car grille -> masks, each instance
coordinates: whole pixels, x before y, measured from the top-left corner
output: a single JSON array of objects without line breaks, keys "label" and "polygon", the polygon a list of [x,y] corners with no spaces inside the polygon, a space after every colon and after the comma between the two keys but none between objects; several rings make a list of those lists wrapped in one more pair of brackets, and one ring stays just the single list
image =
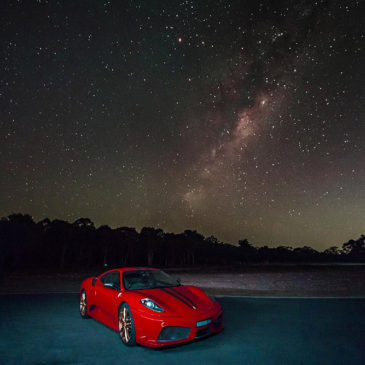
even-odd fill
[{"label": "car grille", "polygon": [[208,326],[207,328],[201,329],[196,332],[196,334],[195,338],[199,338],[207,336],[210,334],[210,329]]},{"label": "car grille", "polygon": [[188,337],[190,333],[190,328],[184,327],[167,326],[162,329],[159,335],[157,340],[160,341],[173,341],[180,340],[184,339]]}]

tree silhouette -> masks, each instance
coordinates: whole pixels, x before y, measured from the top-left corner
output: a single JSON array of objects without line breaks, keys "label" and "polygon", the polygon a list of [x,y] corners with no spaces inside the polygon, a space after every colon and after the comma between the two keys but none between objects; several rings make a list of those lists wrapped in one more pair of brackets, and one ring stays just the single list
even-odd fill
[{"label": "tree silhouette", "polygon": [[244,239],[239,241],[238,243],[240,251],[240,258],[242,262],[248,262],[253,261],[254,257],[255,259],[257,255],[257,251],[256,248],[252,246],[246,238]]},{"label": "tree silhouette", "polygon": [[126,227],[116,228],[116,232],[120,246],[119,261],[124,265],[136,265],[138,262],[137,253],[138,255],[138,245],[139,235],[135,229],[135,228]]},{"label": "tree silhouette", "polygon": [[326,255],[331,256],[337,256],[341,254],[341,252],[337,246],[331,246],[331,247],[323,251],[325,252],[322,252]]},{"label": "tree silhouette", "polygon": [[338,261],[365,262],[365,236],[361,235],[357,240],[351,239],[342,245],[342,251],[333,245],[321,253],[308,246],[294,248],[287,246],[270,247],[266,246],[256,248],[250,244],[246,238],[238,241],[238,246],[221,242],[214,236],[205,237],[196,231],[192,230],[186,230],[182,233],[165,233],[161,228],[144,227],[139,234],[134,227],[122,227],[113,229],[106,225],[96,228],[93,222],[87,218],[80,218],[71,224],[66,221],[56,219],[52,221],[46,218],[36,223],[30,215],[17,213],[0,219],[0,273],[6,270],[36,270],[41,269],[64,270],[99,270],[108,267],[135,265],[141,266],[176,267],[219,265],[233,266],[258,262],[290,262],[301,263],[321,261],[325,262]]},{"label": "tree silhouette", "polygon": [[347,242],[343,244],[342,249],[343,247],[343,252],[354,258],[363,258],[365,255],[365,235],[361,235],[358,240],[352,240],[352,239]]},{"label": "tree silhouette", "polygon": [[150,227],[143,227],[140,233],[140,241],[144,243],[145,251],[147,253],[147,257],[146,264],[149,266],[153,266],[155,261],[155,254],[158,256],[161,250],[161,239],[163,238],[164,234],[162,229],[157,229]]}]

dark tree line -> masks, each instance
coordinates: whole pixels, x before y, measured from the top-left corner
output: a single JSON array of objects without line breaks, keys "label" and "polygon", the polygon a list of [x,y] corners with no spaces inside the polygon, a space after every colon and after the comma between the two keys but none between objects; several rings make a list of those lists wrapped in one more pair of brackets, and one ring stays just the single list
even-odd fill
[{"label": "dark tree line", "polygon": [[195,231],[187,230],[180,234],[166,233],[162,230],[149,227],[144,227],[139,234],[134,228],[124,227],[112,229],[108,226],[95,227],[93,222],[87,218],[81,218],[72,223],[56,219],[51,222],[48,218],[36,223],[30,215],[13,214],[0,219],[0,271],[7,270],[55,269],[62,270],[98,269],[104,267],[129,266],[185,267],[191,266],[226,265],[239,265],[251,263],[282,262],[329,262],[338,261],[365,262],[365,236],[363,235],[357,240],[350,240],[342,245],[342,249],[331,247],[322,252],[317,251],[310,247],[293,248],[285,246],[280,246],[276,248],[262,247],[254,247],[246,239],[239,241],[238,246],[220,242],[215,236],[206,237]]}]

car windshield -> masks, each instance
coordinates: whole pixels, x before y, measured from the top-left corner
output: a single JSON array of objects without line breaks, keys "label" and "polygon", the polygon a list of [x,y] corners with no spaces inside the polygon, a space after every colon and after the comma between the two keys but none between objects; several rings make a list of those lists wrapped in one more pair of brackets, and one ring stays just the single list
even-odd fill
[{"label": "car windshield", "polygon": [[133,270],[124,272],[123,277],[123,282],[124,288],[128,290],[149,289],[176,286],[180,285],[178,281],[169,275],[164,272],[160,270]]}]

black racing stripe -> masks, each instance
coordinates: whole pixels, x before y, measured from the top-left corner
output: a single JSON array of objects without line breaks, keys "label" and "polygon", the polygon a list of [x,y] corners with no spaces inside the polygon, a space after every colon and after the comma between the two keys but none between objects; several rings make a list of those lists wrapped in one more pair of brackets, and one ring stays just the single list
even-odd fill
[{"label": "black racing stripe", "polygon": [[197,308],[194,302],[186,296],[178,291],[170,287],[167,287],[169,288],[165,288],[173,292],[177,294],[175,295],[178,295],[180,299],[184,300],[185,299],[188,303],[189,301],[189,303],[193,309],[196,309]]},{"label": "black racing stripe", "polygon": [[191,305],[196,308],[196,304],[189,298],[187,296],[180,292],[175,289],[171,288],[168,289],[178,294],[183,297],[183,298],[189,302],[190,302]]},{"label": "black racing stripe", "polygon": [[160,288],[160,289],[168,294],[169,294],[182,302],[190,308],[193,309],[195,309],[195,307],[191,305],[183,299],[180,297],[169,291],[165,288]]}]

